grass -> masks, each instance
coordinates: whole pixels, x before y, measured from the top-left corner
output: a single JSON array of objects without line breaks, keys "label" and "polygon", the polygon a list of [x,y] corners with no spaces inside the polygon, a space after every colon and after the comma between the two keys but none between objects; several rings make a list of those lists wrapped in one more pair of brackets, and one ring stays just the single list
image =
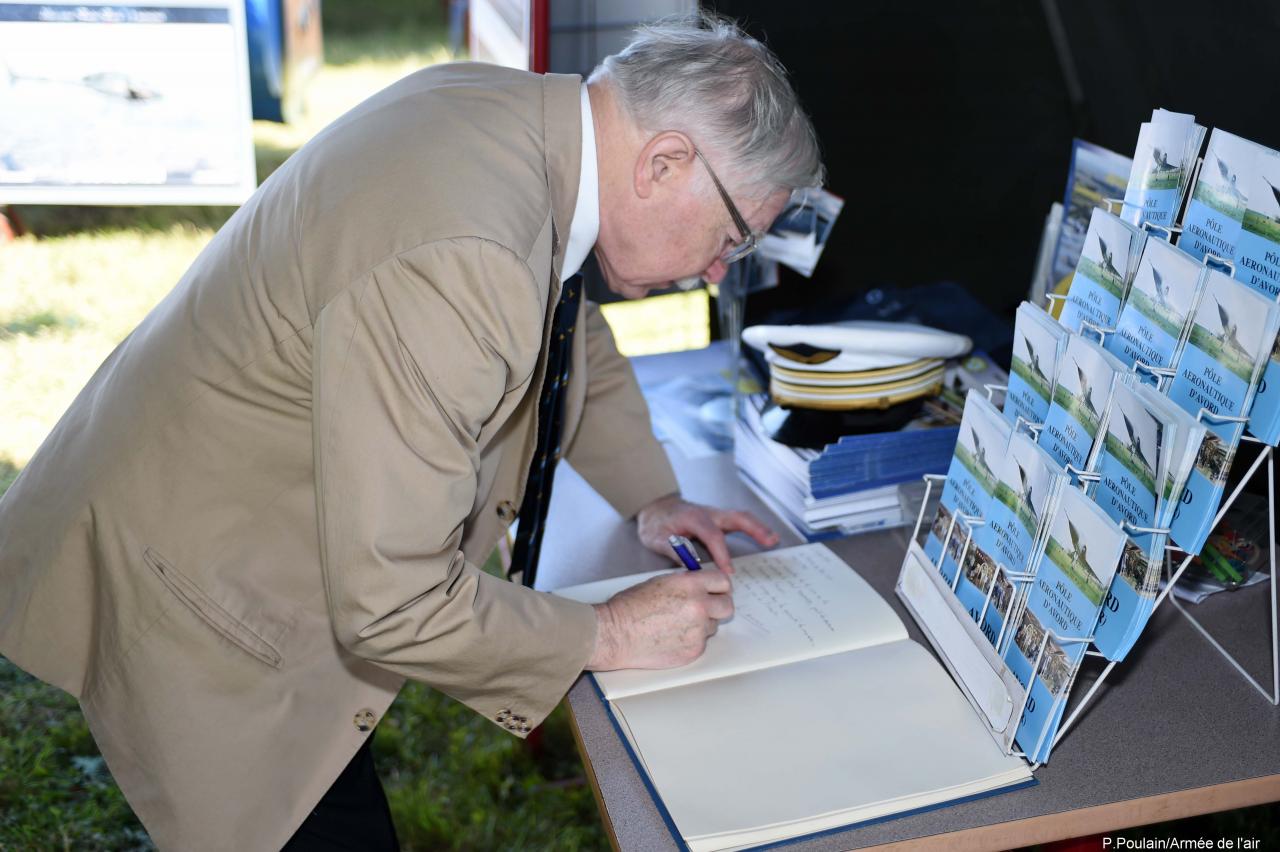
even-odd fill
[{"label": "grass", "polygon": [[150,841],[108,773],[73,698],[31,678],[0,657],[0,730],[6,733],[0,737],[0,849],[127,849],[150,848]]},{"label": "grass", "polygon": [[[18,212],[32,233],[0,247],[0,443],[0,496],[7,490],[56,421],[104,358],[169,290],[233,211],[227,207],[24,207]],[[405,850],[606,849],[607,843],[562,706],[541,726],[539,739],[524,743],[424,684],[410,683],[379,725],[374,754]],[[152,849],[149,839],[111,778],[73,698],[34,679],[0,657],[0,850],[93,849]],[[305,115],[293,125],[255,123],[254,133],[260,181],[323,126],[368,95],[417,68],[450,58],[436,5],[396,1],[371,7],[353,2],[325,0],[326,61],[309,88]],[[627,317],[614,311],[611,323]]]},{"label": "grass", "polygon": [[1090,565],[1082,559],[1073,560],[1071,551],[1060,543],[1055,537],[1050,536],[1046,548],[1046,555],[1062,573],[1067,581],[1074,585],[1094,606],[1100,606],[1106,590],[1101,580],[1093,571]]},{"label": "grass", "polygon": [[[1219,336],[1198,323],[1193,323],[1189,342],[1201,350],[1216,363],[1224,366],[1247,386],[1251,382],[1255,367],[1254,358],[1247,358],[1234,349],[1229,349],[1223,345]],[[1220,389],[1221,380],[1213,384]],[[1257,341],[1249,341],[1246,345],[1253,344]],[[1211,381],[1206,375],[1206,383]]]},{"label": "grass", "polygon": [[[607,848],[595,805],[573,745],[566,713],[562,705],[541,727],[541,741],[534,748],[499,730],[490,722],[421,683],[408,683],[377,729],[375,757],[404,850],[473,850],[506,849],[591,850]],[[73,698],[39,682],[0,657],[0,789],[0,850],[89,849],[133,850],[154,847],[111,778]]]},{"label": "grass", "polygon": [[1077,268],[1077,274],[1083,276],[1096,284],[1115,298],[1119,300],[1124,298],[1125,292],[1125,284],[1123,278],[1110,272],[1097,262],[1086,256],[1082,255]]},{"label": "grass", "polygon": [[1245,230],[1262,237],[1272,242],[1280,243],[1280,221],[1250,209],[1243,218],[1243,226]]},{"label": "grass", "polygon": [[[1142,487],[1149,495],[1154,495],[1156,491],[1154,472],[1146,465],[1144,459],[1132,451],[1126,442],[1108,430],[1104,439],[1104,445],[1106,450]],[[1154,501],[1153,496],[1149,499]],[[1146,501],[1145,495],[1142,499]]]}]

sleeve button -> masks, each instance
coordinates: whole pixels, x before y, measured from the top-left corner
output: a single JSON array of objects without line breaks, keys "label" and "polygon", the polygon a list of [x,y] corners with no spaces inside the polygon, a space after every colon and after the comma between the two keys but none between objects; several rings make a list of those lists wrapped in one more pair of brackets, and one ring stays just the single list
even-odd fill
[{"label": "sleeve button", "polygon": [[358,711],[353,718],[353,722],[356,729],[363,733],[371,731],[374,727],[376,723],[376,715],[369,708],[365,708]]}]

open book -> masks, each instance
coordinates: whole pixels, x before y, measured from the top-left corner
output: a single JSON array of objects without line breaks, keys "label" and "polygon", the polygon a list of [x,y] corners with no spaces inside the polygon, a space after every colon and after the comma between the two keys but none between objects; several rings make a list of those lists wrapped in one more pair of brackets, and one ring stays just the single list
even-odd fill
[{"label": "open book", "polygon": [[[814,544],[735,558],[735,617],[720,627],[701,659],[678,669],[597,673],[595,678],[641,769],[646,773],[680,839],[694,852],[743,848],[926,808],[1032,781],[1027,763],[1002,751],[979,716],[935,658],[910,638],[894,610],[852,569],[823,545]],[[560,589],[556,594],[595,604],[662,571]]]}]

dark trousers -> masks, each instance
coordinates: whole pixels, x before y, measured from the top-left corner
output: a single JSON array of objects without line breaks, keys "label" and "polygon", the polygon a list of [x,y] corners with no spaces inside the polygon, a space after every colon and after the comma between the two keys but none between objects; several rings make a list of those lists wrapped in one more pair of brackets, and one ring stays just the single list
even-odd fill
[{"label": "dark trousers", "polygon": [[283,848],[283,852],[397,852],[399,846],[385,793],[375,771],[371,748],[371,735]]}]

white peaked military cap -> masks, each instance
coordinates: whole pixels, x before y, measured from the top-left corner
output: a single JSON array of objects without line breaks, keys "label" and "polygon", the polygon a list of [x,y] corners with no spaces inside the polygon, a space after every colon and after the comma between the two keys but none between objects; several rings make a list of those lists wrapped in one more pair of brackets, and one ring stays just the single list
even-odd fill
[{"label": "white peaked military cap", "polygon": [[969,337],[916,324],[866,320],[852,320],[830,324],[798,325],[756,325],[743,330],[743,339],[747,344],[765,353],[769,364],[808,371],[839,372],[874,370],[903,365],[925,359],[944,359],[965,355],[973,347]]}]

